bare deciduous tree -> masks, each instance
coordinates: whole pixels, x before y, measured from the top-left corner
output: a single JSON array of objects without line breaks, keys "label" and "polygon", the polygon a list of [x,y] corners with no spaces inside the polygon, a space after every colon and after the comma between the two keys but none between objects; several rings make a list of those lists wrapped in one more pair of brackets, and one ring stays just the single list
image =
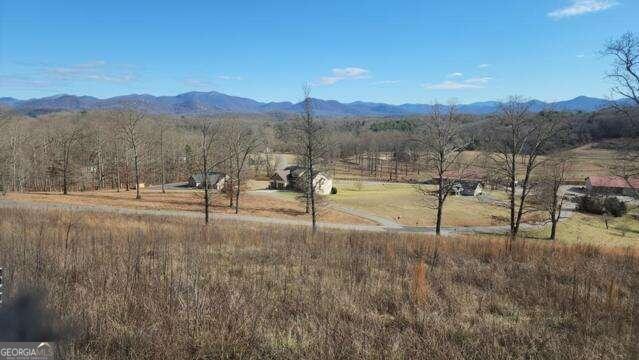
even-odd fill
[{"label": "bare deciduous tree", "polygon": [[522,217],[527,211],[527,198],[533,187],[531,180],[533,173],[542,163],[540,156],[547,146],[550,140],[556,136],[561,124],[558,114],[552,111],[542,112],[537,117],[530,113],[530,105],[518,97],[512,97],[506,102],[501,105],[495,126],[487,136],[486,147],[487,155],[494,168],[495,173],[507,183],[509,197],[510,219],[510,237],[513,241],[518,234]]},{"label": "bare deciduous tree", "polygon": [[[630,106],[626,106],[616,103],[613,105],[616,110],[628,118],[639,126],[639,122],[636,109],[639,104],[639,36],[631,32],[627,32],[617,39],[609,41],[602,52],[606,56],[612,57],[613,60],[612,69],[606,76],[614,82],[612,92],[632,102]],[[626,141],[619,154],[610,168],[613,175],[623,178],[636,193],[637,191],[630,180],[639,176],[639,152],[634,144]]]},{"label": "bare deciduous tree", "polygon": [[68,192],[69,180],[71,168],[71,158],[75,146],[82,136],[82,129],[79,120],[80,114],[73,121],[68,124],[56,124],[51,141],[59,151],[59,156],[58,161],[61,162],[62,181],[62,186],[63,194],[67,196]]},{"label": "bare deciduous tree", "polygon": [[202,186],[204,190],[204,200],[205,222],[208,225],[210,216],[209,213],[210,202],[208,178],[209,170],[209,161],[210,155],[215,138],[213,130],[213,124],[210,119],[202,118],[199,125],[199,130],[201,137],[200,155],[201,159],[201,164],[200,162],[202,177]]},{"label": "bare deciduous tree", "polygon": [[140,148],[143,140],[142,139],[140,128],[142,122],[144,118],[144,113],[132,110],[127,110],[119,113],[121,129],[132,153],[132,157],[134,168],[134,173],[136,185],[136,199],[141,199],[140,188]]},{"label": "bare deciduous tree", "polygon": [[303,112],[297,119],[294,126],[298,136],[297,141],[297,151],[300,162],[305,171],[303,177],[306,184],[304,191],[306,196],[307,206],[310,211],[312,220],[312,228],[315,233],[317,226],[317,208],[318,202],[316,197],[314,180],[315,176],[319,171],[323,160],[323,157],[327,150],[325,139],[325,129],[315,115],[313,109],[313,101],[310,95],[310,86],[306,85],[303,89],[304,98],[303,103]]},{"label": "bare deciduous tree", "polygon": [[556,240],[557,225],[560,219],[565,198],[561,191],[561,186],[564,184],[573,168],[573,159],[568,153],[552,154],[546,162],[545,160],[543,165],[540,169],[542,173],[536,178],[537,184],[535,193],[533,196],[533,201],[538,209],[546,213],[551,224],[550,235],[551,240]]},{"label": "bare deciduous tree", "polygon": [[465,148],[466,144],[461,134],[461,126],[455,117],[455,107],[451,105],[445,114],[439,105],[435,105],[431,116],[426,118],[422,122],[422,130],[415,139],[424,152],[424,159],[434,170],[438,187],[436,191],[431,191],[423,187],[418,188],[421,192],[427,196],[436,198],[435,208],[437,213],[435,230],[437,235],[440,235],[442,223],[444,204],[455,183],[454,178],[450,179],[452,170],[458,170],[462,172],[464,169],[460,168],[460,159],[462,152]]},{"label": "bare deciduous tree", "polygon": [[217,156],[213,153],[214,147],[219,140],[219,132],[215,122],[211,119],[207,118],[201,118],[197,127],[200,134],[200,161],[199,163],[202,176],[202,187],[204,191],[204,201],[205,223],[208,224],[210,220],[210,208],[211,202],[210,193],[209,174],[211,170],[219,166],[229,160],[228,154],[225,156],[221,156],[218,151]]},{"label": "bare deciduous tree", "polygon": [[160,122],[158,126],[159,128],[159,140],[158,138],[159,146],[160,159],[161,181],[161,189],[162,193],[166,193],[165,187],[166,179],[166,165],[164,149],[165,135],[166,128],[164,123]]},{"label": "bare deciduous tree", "polygon": [[615,93],[634,102],[635,105],[639,105],[639,36],[633,33],[629,32],[624,34],[619,38],[608,42],[603,50],[603,54],[613,58],[613,69],[607,75],[615,84],[612,90]]},{"label": "bare deciduous tree", "polygon": [[7,187],[5,183],[5,170],[4,165],[8,157],[5,144],[6,145],[7,141],[2,135],[6,135],[6,130],[5,130],[8,126],[11,119],[11,114],[8,110],[0,108],[0,192],[4,195],[7,191]]},{"label": "bare deciduous tree", "polygon": [[247,160],[256,150],[260,144],[258,134],[247,124],[236,121],[225,123],[224,130],[227,146],[228,156],[231,163],[232,175],[232,183],[228,191],[230,191],[230,196],[235,198],[234,205],[236,214],[239,213],[239,203],[241,188],[245,176]]}]

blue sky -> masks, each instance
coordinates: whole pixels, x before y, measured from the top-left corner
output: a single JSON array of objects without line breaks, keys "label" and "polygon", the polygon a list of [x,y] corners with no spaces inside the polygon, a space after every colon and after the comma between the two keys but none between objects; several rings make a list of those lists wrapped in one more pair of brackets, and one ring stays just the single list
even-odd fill
[{"label": "blue sky", "polygon": [[313,97],[343,101],[377,101],[397,104],[410,102],[429,103],[454,99],[462,103],[502,99],[512,94],[544,100],[560,100],[582,95],[601,97],[609,95],[609,85],[603,77],[610,61],[596,54],[607,40],[628,31],[638,31],[639,0],[557,0],[343,1],[101,1],[5,0],[0,2],[0,95],[24,99],[64,93],[105,97],[135,93],[171,95],[189,91],[216,91],[267,101],[295,101],[300,99],[302,83],[311,83]]}]

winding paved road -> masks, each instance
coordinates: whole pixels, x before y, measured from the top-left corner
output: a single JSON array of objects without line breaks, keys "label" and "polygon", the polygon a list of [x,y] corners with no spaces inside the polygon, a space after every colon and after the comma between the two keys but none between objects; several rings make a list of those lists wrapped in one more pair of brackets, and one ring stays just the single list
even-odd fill
[{"label": "winding paved road", "polygon": [[[0,196],[0,207],[9,208],[22,208],[38,210],[56,209],[70,211],[84,211],[105,212],[130,215],[165,216],[204,219],[203,213],[189,211],[137,209],[99,205],[82,205],[56,204],[9,200]],[[371,225],[319,222],[318,227],[325,229],[334,229],[350,231],[391,232],[401,232],[431,234],[435,234],[435,227],[419,227],[402,225],[393,220],[364,211],[335,204],[330,204],[332,209],[369,220],[378,225]],[[311,226],[311,222],[304,220],[286,219],[246,215],[211,213],[212,221],[218,220],[261,223],[275,225],[302,226]],[[442,235],[465,234],[507,234],[510,230],[508,225],[501,225],[497,226],[472,226],[442,227]],[[568,201],[562,210],[561,222],[574,215],[575,204]],[[165,184],[165,189],[178,190],[191,190],[183,183]],[[251,193],[263,196],[278,196],[275,190],[252,190]],[[548,224],[521,224],[521,230],[531,230],[543,228]],[[565,194],[570,188],[566,187],[561,190]],[[152,186],[153,189],[159,189],[161,186]]]},{"label": "winding paved road", "polygon": [[[69,211],[79,211],[106,212],[118,214],[133,215],[160,216],[183,217],[199,219],[205,218],[202,213],[189,211],[157,210],[134,209],[101,205],[82,205],[54,204],[11,200],[0,198],[0,207],[9,208],[20,208],[36,210],[44,210],[55,209]],[[388,219],[357,210],[339,206],[334,209],[368,219],[379,224],[377,225],[348,224],[319,222],[317,227],[325,229],[334,229],[350,231],[395,232],[434,234],[434,227],[421,227],[405,226]],[[310,221],[244,215],[212,213],[212,221],[220,220],[229,221],[251,222],[275,225],[302,226],[312,226]],[[509,226],[442,227],[442,235],[463,234],[504,234],[509,232]],[[520,229],[525,230],[538,229],[547,225],[543,224],[522,224]],[[564,209],[565,213],[562,220],[572,215],[572,211]]]},{"label": "winding paved road", "polygon": [[[403,225],[398,223],[394,220],[380,216],[361,210],[335,204],[330,204],[329,207],[335,210],[366,219],[376,223],[376,225],[386,231],[435,234],[435,227],[411,226]],[[493,226],[470,226],[442,227],[441,233],[445,235],[458,234],[508,234],[510,230],[510,225],[495,225]],[[574,215],[575,204],[567,201],[562,209],[560,221],[564,221]],[[264,196],[278,196],[278,190],[252,190],[252,194]],[[531,230],[540,229],[548,225],[547,223],[539,224],[520,224],[520,230]],[[499,204],[504,202],[489,197],[485,197],[484,202]],[[568,189],[563,189],[562,193],[566,191]]]}]

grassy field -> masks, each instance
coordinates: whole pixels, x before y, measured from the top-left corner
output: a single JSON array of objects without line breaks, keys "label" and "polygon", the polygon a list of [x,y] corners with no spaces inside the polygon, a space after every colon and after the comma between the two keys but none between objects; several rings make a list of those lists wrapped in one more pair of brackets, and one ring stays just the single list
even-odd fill
[{"label": "grassy field", "polygon": [[345,358],[442,359],[610,359],[631,358],[637,353],[639,262],[636,252],[607,250],[591,246],[566,246],[537,242],[516,242],[510,251],[499,237],[440,239],[416,235],[322,232],[314,236],[304,229],[227,223],[204,227],[198,222],[185,219],[0,209],[0,263],[5,267],[5,302],[0,310],[0,331],[7,340],[39,340],[43,336],[60,344],[61,358],[112,359],[299,358],[314,359]]},{"label": "grassy field", "polygon": [[[590,244],[599,246],[622,247],[639,247],[639,221],[633,218],[629,215],[619,218],[611,218],[609,221],[609,228],[607,229],[601,216],[580,213],[576,213],[573,217],[562,222],[558,226],[557,239],[560,243],[569,244]],[[546,229],[529,232],[526,236],[533,238],[548,238],[550,229]]]},{"label": "grassy field", "polygon": [[[140,209],[177,210],[199,212],[203,212],[203,195],[201,191],[191,190],[170,190],[165,194],[158,190],[144,189],[142,193],[142,200],[135,200],[135,192],[109,190],[82,192],[75,192],[65,196],[58,193],[9,193],[6,198],[12,200],[26,201],[44,203],[91,205],[102,205]],[[303,205],[292,197],[288,199],[282,199],[245,193],[240,200],[240,214],[258,216],[290,219],[309,220]],[[373,224],[370,221],[334,210],[326,209],[319,213],[319,220],[326,222],[356,224]],[[213,198],[212,212],[217,213],[234,213],[234,209],[230,208],[228,198],[221,194],[215,194]]]},{"label": "grassy field", "polygon": [[593,148],[593,144],[577,148],[571,151],[576,160],[575,165],[571,173],[572,180],[584,180],[586,177],[594,175],[610,175],[608,167],[613,164],[616,154],[613,150]]},{"label": "grassy field", "polygon": [[[330,196],[330,200],[337,204],[365,211],[392,219],[398,219],[401,224],[413,226],[431,226],[435,225],[436,211],[432,208],[428,207],[423,195],[419,193],[413,185],[396,183],[362,183],[346,181],[336,181],[335,185],[339,191],[336,195]],[[444,213],[444,226],[464,226],[497,225],[504,224],[509,211],[505,208],[481,201],[475,197],[450,196],[445,204]]]}]

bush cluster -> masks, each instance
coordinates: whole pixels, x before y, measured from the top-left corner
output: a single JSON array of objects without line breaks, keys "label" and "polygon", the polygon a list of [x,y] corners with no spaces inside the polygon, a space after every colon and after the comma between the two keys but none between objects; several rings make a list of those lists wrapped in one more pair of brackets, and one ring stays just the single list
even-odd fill
[{"label": "bush cluster", "polygon": [[627,210],[626,204],[615,197],[607,197],[603,198],[601,197],[585,196],[580,198],[577,207],[579,211],[595,214],[609,214],[615,217],[620,217],[626,214]]}]

